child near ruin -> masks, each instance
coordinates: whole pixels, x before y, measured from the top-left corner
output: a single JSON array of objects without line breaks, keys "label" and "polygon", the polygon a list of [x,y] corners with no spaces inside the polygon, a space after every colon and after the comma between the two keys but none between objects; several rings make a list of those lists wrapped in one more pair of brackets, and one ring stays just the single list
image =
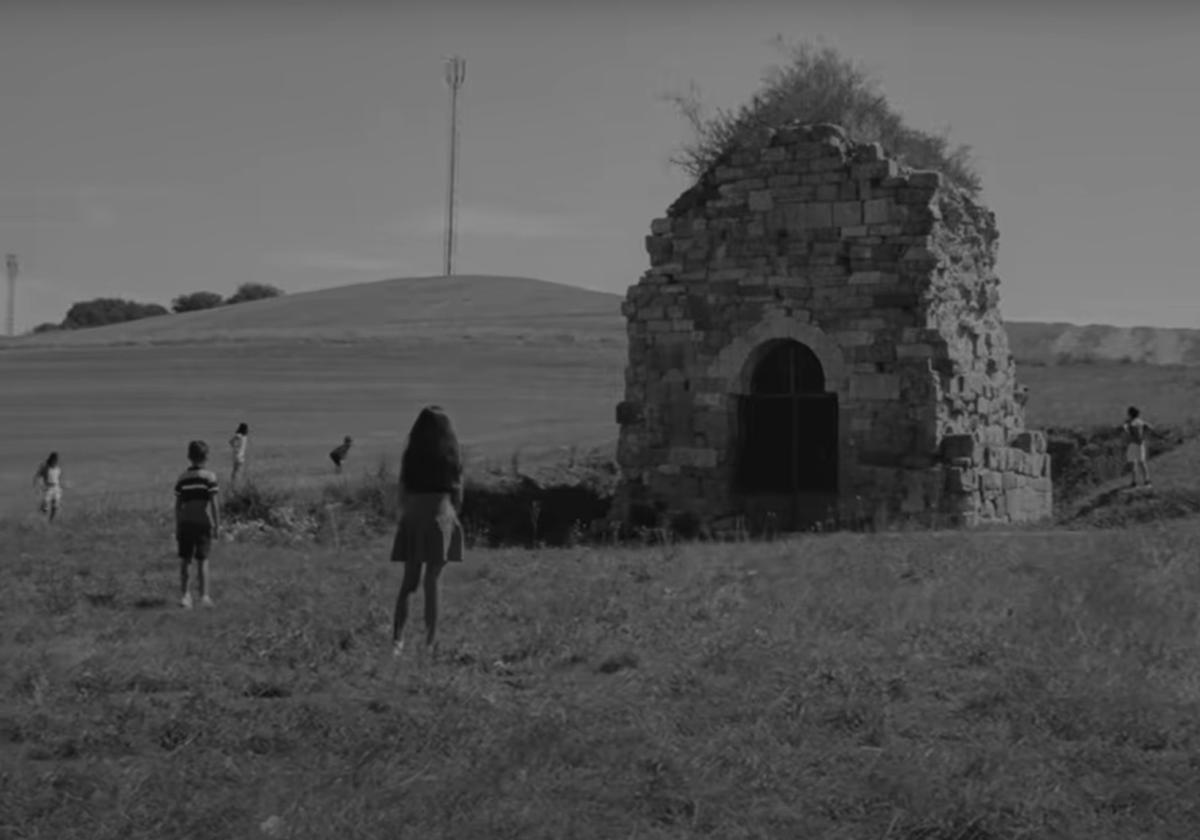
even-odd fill
[{"label": "child near ruin", "polygon": [[1131,466],[1131,488],[1137,488],[1139,474],[1143,477],[1144,487],[1151,487],[1151,482],[1148,467],[1146,441],[1148,434],[1154,432],[1153,427],[1141,418],[1139,408],[1130,405],[1127,412],[1127,418],[1120,428],[1124,432],[1126,444],[1126,460]]},{"label": "child near ruin", "polygon": [[246,452],[248,440],[248,425],[243,422],[238,425],[234,435],[229,442],[231,450],[233,464],[229,486],[233,487],[239,475],[245,470]]},{"label": "child near ruin", "polygon": [[403,633],[408,614],[408,599],[420,584],[424,570],[424,616],[426,649],[432,650],[435,640],[438,609],[438,581],[445,564],[463,560],[463,533],[458,516],[463,496],[463,466],[459,444],[449,418],[441,407],[432,404],[421,410],[410,432],[401,464],[400,479],[401,512],[390,561],[404,564],[404,574],[395,607],[393,630],[393,655],[400,656],[404,648]]},{"label": "child near ruin", "polygon": [[189,566],[194,560],[201,605],[206,608],[214,606],[209,591],[210,580],[207,563],[213,540],[219,537],[220,529],[219,489],[216,474],[206,468],[209,448],[204,441],[194,440],[188,444],[187,455],[189,466],[179,477],[174,487],[176,536],[180,565],[181,607],[191,610],[193,602],[189,586]]},{"label": "child near ruin", "polygon": [[40,481],[41,485],[41,500],[38,511],[47,516],[47,522],[53,522],[61,508],[62,492],[62,473],[58,452],[51,452],[45,460],[39,465],[33,480],[35,487]]},{"label": "child near ruin", "polygon": [[343,443],[330,452],[329,456],[335,467],[335,472],[340,473],[344,462],[352,445],[352,437],[346,436],[343,441]]}]

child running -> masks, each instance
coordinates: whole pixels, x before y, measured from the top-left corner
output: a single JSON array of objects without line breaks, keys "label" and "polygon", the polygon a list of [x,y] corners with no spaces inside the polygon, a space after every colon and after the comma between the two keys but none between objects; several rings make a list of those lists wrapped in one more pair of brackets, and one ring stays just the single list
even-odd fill
[{"label": "child running", "polygon": [[248,438],[248,424],[241,422],[229,442],[231,450],[233,463],[230,481],[230,486],[233,487],[239,475],[244,471]]},{"label": "child running", "polygon": [[1151,487],[1151,482],[1148,468],[1146,440],[1148,434],[1154,431],[1152,426],[1142,419],[1138,408],[1130,406],[1127,412],[1127,418],[1120,428],[1125,433],[1126,447],[1126,460],[1131,466],[1131,488],[1136,488],[1138,484],[1138,474],[1141,473],[1145,487]]},{"label": "child running", "polygon": [[458,517],[463,495],[463,468],[459,445],[449,418],[439,406],[427,406],[419,414],[411,430],[401,464],[400,481],[401,512],[390,561],[404,564],[404,574],[395,606],[393,633],[393,656],[401,656],[404,648],[403,632],[408,613],[408,598],[418,588],[424,567],[424,619],[426,630],[426,648],[431,650],[435,640],[438,603],[437,582],[446,562],[461,562],[463,558],[463,533]]},{"label": "child running", "polygon": [[48,522],[53,522],[61,508],[62,489],[61,469],[58,452],[51,452],[47,458],[39,466],[34,476],[33,482],[35,486],[41,481],[41,501],[39,507],[39,512],[48,516]]},{"label": "child running", "polygon": [[340,473],[344,462],[352,445],[352,438],[349,436],[345,436],[343,443],[330,452],[329,456],[335,467],[335,472]]},{"label": "child running", "polygon": [[205,468],[209,447],[202,441],[194,440],[188,444],[187,455],[190,464],[175,483],[175,514],[178,555],[180,559],[181,607],[191,610],[193,603],[189,587],[189,565],[192,560],[196,561],[197,579],[202,607],[212,607],[213,603],[209,594],[209,579],[207,561],[213,539],[220,536],[220,513],[217,475]]}]

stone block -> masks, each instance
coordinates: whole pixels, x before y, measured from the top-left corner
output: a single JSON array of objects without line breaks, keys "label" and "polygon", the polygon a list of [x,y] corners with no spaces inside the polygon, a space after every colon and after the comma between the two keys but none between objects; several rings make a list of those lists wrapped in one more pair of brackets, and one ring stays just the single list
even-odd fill
[{"label": "stone block", "polygon": [[654,235],[669,235],[671,231],[672,220],[669,218],[657,218],[651,221],[651,233]]},{"label": "stone block", "polygon": [[799,227],[806,228],[815,228],[832,227],[832,202],[810,202],[799,206],[800,213],[799,217],[801,221]]},{"label": "stone block", "polygon": [[887,224],[893,221],[895,209],[894,201],[889,198],[868,199],[863,204],[864,210],[863,215],[864,223],[869,226]]},{"label": "stone block", "polygon": [[899,400],[901,391],[899,377],[893,374],[876,374],[857,374],[851,378],[849,393],[849,398],[853,400]]},{"label": "stone block", "polygon": [[772,210],[774,205],[771,190],[759,190],[761,191],[750,192],[748,200],[748,207],[751,212],[764,212]]},{"label": "stone block", "polygon": [[1045,435],[1039,431],[1024,431],[1013,436],[1011,446],[1022,451],[1033,454],[1044,454],[1046,451],[1046,442]]},{"label": "stone block", "polygon": [[982,459],[983,448],[973,435],[969,434],[946,435],[942,440],[940,447],[941,456],[944,460],[951,461],[958,458],[969,458],[974,463],[979,463]]},{"label": "stone block", "polygon": [[979,478],[974,469],[950,468],[946,473],[946,487],[948,492],[955,493],[972,493],[976,491]]},{"label": "stone block", "polygon": [[890,285],[896,283],[899,279],[898,275],[890,273],[878,271],[857,271],[850,274],[848,282],[853,285]]},{"label": "stone block", "polygon": [[933,350],[928,344],[901,344],[896,346],[896,354],[899,359],[922,359],[931,358],[933,354]]},{"label": "stone block", "polygon": [[811,168],[813,172],[820,173],[832,173],[844,168],[846,164],[839,154],[818,158],[811,160]]},{"label": "stone block", "polygon": [[885,159],[851,165],[851,174],[855,179],[863,181],[871,181],[887,177],[891,173]]},{"label": "stone block", "polygon": [[874,333],[864,330],[843,330],[834,333],[840,345],[846,348],[850,348],[869,345],[874,342],[875,338]]},{"label": "stone block", "polygon": [[621,401],[616,408],[616,421],[618,425],[624,426],[633,425],[641,422],[644,418],[644,413],[640,404],[628,401]]},{"label": "stone block", "polygon": [[672,447],[668,453],[668,464],[676,465],[680,467],[709,468],[715,467],[717,462],[717,454],[715,450],[709,449],[678,447]]},{"label": "stone block", "polygon": [[909,173],[908,180],[909,184],[913,187],[935,189],[940,188],[943,184],[943,177],[940,172],[931,170],[917,170]]},{"label": "stone block", "polygon": [[859,201],[838,201],[833,204],[833,226],[846,228],[863,225],[863,204]]}]

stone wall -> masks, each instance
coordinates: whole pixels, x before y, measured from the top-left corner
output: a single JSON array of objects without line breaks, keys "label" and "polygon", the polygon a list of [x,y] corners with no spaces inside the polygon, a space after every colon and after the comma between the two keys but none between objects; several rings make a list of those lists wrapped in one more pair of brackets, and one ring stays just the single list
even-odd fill
[{"label": "stone wall", "polygon": [[796,340],[814,352],[825,373],[827,390],[838,395],[838,488],[830,498],[814,500],[845,515],[865,509],[892,518],[937,513],[958,522],[1036,519],[1050,511],[1049,468],[1042,436],[1024,431],[1023,410],[1014,395],[1014,367],[998,309],[998,280],[994,271],[997,237],[994,216],[933,172],[906,171],[874,144],[854,144],[835,126],[790,126],[777,131],[767,146],[730,152],[653,224],[646,242],[651,267],[629,291],[622,309],[628,323],[629,348],[625,399],[618,407],[620,470],[617,516],[630,516],[630,505],[641,503],[710,520],[745,513],[756,502],[736,492],[731,481],[739,452],[735,396],[746,392],[753,367],[773,341]]}]

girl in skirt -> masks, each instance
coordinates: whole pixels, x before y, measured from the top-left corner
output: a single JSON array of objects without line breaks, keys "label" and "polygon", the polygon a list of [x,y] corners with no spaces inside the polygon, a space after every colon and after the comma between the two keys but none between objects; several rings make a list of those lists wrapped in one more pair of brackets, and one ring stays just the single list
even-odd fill
[{"label": "girl in skirt", "polygon": [[432,648],[435,640],[438,604],[438,579],[445,564],[463,560],[463,532],[458,518],[463,496],[463,466],[458,441],[448,416],[439,406],[426,406],[419,414],[411,430],[401,464],[400,481],[400,517],[390,561],[404,564],[404,574],[396,602],[393,629],[393,654],[402,655],[404,644],[403,633],[408,614],[408,598],[417,590],[424,572],[424,616],[427,648]]}]

